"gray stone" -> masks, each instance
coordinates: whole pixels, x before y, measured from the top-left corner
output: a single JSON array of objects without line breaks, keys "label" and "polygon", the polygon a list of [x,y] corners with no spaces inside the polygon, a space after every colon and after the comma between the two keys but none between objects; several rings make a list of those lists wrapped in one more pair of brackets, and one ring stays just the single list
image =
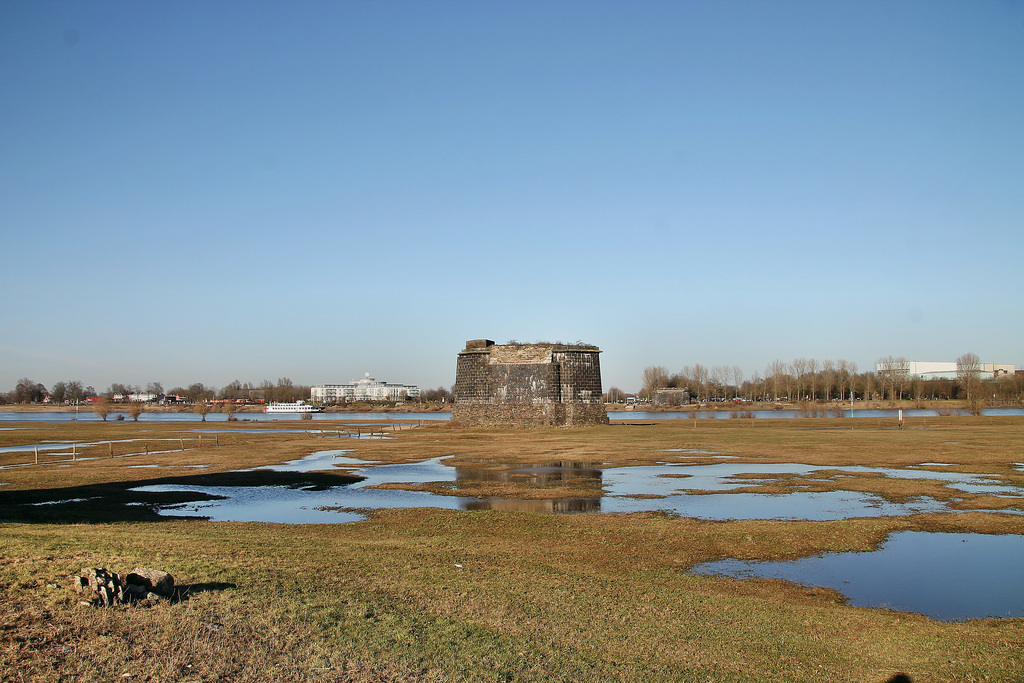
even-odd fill
[{"label": "gray stone", "polygon": [[118,574],[102,568],[83,568],[78,576],[73,579],[72,585],[76,591],[89,598],[89,603],[83,600],[82,603],[103,606],[111,606],[115,604],[127,604],[145,601],[155,602],[173,596],[173,577],[165,571],[148,568],[136,568],[122,579]]},{"label": "gray stone", "polygon": [[173,577],[168,573],[164,571],[145,567],[135,567],[126,577],[126,582],[130,584],[135,584],[144,587],[147,591],[156,593],[165,597],[169,597],[173,596],[174,581]]}]

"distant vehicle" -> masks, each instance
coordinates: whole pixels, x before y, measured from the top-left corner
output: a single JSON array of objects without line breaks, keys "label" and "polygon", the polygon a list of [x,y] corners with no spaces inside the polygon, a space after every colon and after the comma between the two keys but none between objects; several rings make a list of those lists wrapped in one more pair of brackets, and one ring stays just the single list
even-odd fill
[{"label": "distant vehicle", "polygon": [[290,403],[280,402],[273,402],[267,405],[262,412],[266,413],[311,413],[320,412],[324,409],[321,406],[310,404],[300,400],[300,401]]}]

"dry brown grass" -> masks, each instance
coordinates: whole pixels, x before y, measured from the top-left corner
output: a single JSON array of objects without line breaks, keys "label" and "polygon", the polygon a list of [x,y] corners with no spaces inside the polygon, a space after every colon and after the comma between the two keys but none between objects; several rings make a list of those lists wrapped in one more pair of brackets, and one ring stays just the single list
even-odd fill
[{"label": "dry brown grass", "polygon": [[[356,524],[299,526],[164,520],[94,524],[6,523],[0,526],[0,680],[266,681],[547,680],[885,681],[900,670],[916,681],[1017,680],[1024,669],[1024,619],[939,623],[918,615],[850,607],[835,592],[772,581],[737,581],[687,573],[693,563],[722,558],[783,559],[839,550],[869,550],[895,530],[921,530],[1024,534],[1021,516],[974,512],[818,522],[740,521],[713,522],[659,515],[552,515],[497,511],[386,510]],[[573,462],[626,464],[665,461],[708,462],[708,456],[665,451],[673,447],[740,455],[739,462],[802,462],[838,468],[855,464],[894,467],[946,461],[957,471],[995,474],[1019,484],[1024,419],[933,418],[902,430],[855,420],[800,420],[754,425],[739,420],[673,423],[574,430],[458,431],[439,426],[401,433],[394,441],[310,439],[302,435],[222,435],[219,448],[0,470],[0,497],[84,486],[117,486],[155,476],[152,470],[127,468],[125,464],[165,464],[162,474],[181,474],[183,463],[208,463],[212,473],[291,459],[314,450],[350,446],[363,458],[388,462],[445,455],[468,462],[517,463]],[[81,566],[105,566],[121,572],[137,564],[164,568],[198,591],[179,604],[104,610],[80,607],[67,581]],[[938,483],[864,477],[827,479],[823,486],[854,486],[893,498],[941,488]],[[92,439],[135,436],[156,425],[119,423],[80,432]],[[0,433],[0,445],[61,435],[63,427],[50,425]],[[482,494],[493,484],[509,495],[528,484],[514,480],[478,483]],[[556,498],[577,485],[565,482],[546,491]],[[813,482],[779,478],[779,489]],[[160,425],[150,435],[196,426]]]}]

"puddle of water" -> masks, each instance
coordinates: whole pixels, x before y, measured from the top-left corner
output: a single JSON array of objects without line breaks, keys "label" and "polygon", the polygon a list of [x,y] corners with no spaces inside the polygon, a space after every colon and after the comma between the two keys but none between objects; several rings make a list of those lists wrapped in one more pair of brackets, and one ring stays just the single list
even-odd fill
[{"label": "puddle of water", "polygon": [[230,434],[263,434],[267,433],[278,434],[294,433],[298,434],[305,433],[307,430],[299,429],[291,429],[277,428],[269,426],[265,428],[225,429],[200,429],[182,430],[182,433],[190,433],[213,434],[225,433]]},{"label": "puddle of water", "polygon": [[[933,479],[943,481],[951,488],[971,492],[975,490],[992,494],[997,490],[1009,495],[1024,497],[1024,488],[1005,485],[997,476],[926,470],[906,470],[860,466],[830,467],[791,463],[762,464],[750,463],[719,463],[708,465],[690,465],[680,464],[611,468],[604,470],[606,495],[627,496],[652,494],[661,495],[674,495],[685,494],[685,489],[712,491],[725,491],[772,481],[779,475],[809,476],[818,471],[832,471],[852,474],[878,474],[891,478],[914,479]],[[675,475],[683,473],[690,475],[683,484]],[[762,478],[736,476],[764,474]]]},{"label": "puddle of water", "polygon": [[[38,444],[33,444],[14,446],[0,447],[0,453],[17,453],[26,452],[31,453],[35,450],[43,451],[64,450],[70,451],[71,445],[62,443],[42,443]],[[84,444],[78,444],[81,446]]]},{"label": "puddle of water", "polygon": [[[668,449],[661,449],[665,452],[676,452],[690,454],[701,454],[714,455],[715,453],[711,451],[701,449],[689,448],[670,448]],[[736,457],[735,455],[730,457]]]},{"label": "puddle of water", "polygon": [[144,439],[128,439],[108,440],[92,442],[82,441],[49,441],[45,443],[0,447],[0,453],[9,453],[32,452],[37,449],[41,451],[60,451],[64,454],[71,455],[75,446],[80,453],[82,449],[110,444],[123,444],[141,442],[179,442],[178,438],[148,438]]},{"label": "puddle of water", "polygon": [[239,471],[269,470],[279,472],[308,472],[330,470],[337,465],[368,465],[367,461],[344,457],[351,450],[335,449],[333,450],[318,451],[302,458],[275,465],[271,465]]},{"label": "puddle of water", "polygon": [[[446,456],[442,456],[419,462],[378,465],[371,465],[353,470],[353,474],[366,478],[362,481],[354,484],[350,488],[361,489],[377,485],[398,482],[402,483],[419,484],[434,482],[454,482],[457,477],[457,469],[440,463]],[[449,496],[438,496],[444,498]]]},{"label": "puddle of water", "polygon": [[[224,501],[209,501],[187,508],[192,514],[218,520],[302,523],[347,521],[333,512],[325,516],[320,508],[370,509],[424,507],[451,509],[491,509],[562,513],[622,513],[664,511],[688,517],[717,520],[738,519],[831,520],[859,517],[893,516],[949,511],[945,503],[926,496],[895,504],[872,494],[848,491],[810,492],[796,490],[785,494],[729,493],[732,489],[769,482],[784,474],[806,476],[828,468],[799,464],[756,464],[718,463],[710,465],[669,464],[608,468],[585,462],[558,462],[526,467],[486,467],[463,464],[455,467],[445,464],[445,456],[414,463],[377,464],[346,456],[348,449],[318,451],[307,457],[259,469],[286,472],[308,472],[329,470],[341,466],[363,480],[317,492],[279,487],[147,487],[139,490],[204,492],[223,497]],[[458,481],[515,482],[538,486],[563,483],[595,482],[602,488],[603,496],[539,500],[482,499],[415,491],[371,488],[383,484],[452,484]],[[993,477],[957,473],[852,467],[840,468],[848,477],[856,473],[875,473],[896,477],[940,479],[965,491],[975,487],[984,493],[1022,495],[1019,489],[1000,485]],[[169,514],[182,514],[183,507],[166,509]],[[719,492],[691,494],[688,490]],[[736,478],[740,474],[764,476]]]},{"label": "puddle of water", "polygon": [[217,496],[224,499],[161,508],[161,514],[166,514],[204,517],[214,521],[252,521],[297,524],[351,522],[366,518],[355,510],[428,507],[448,509],[464,509],[473,499],[440,495],[419,491],[368,489],[366,481],[322,490],[300,489],[275,486],[260,487],[167,485],[140,486],[133,491],[172,492],[189,491]]},{"label": "puddle of water", "polygon": [[217,496],[222,499],[161,507],[160,514],[204,518],[213,521],[244,521],[295,524],[355,522],[365,519],[365,515],[350,511],[340,511],[319,509],[329,507],[350,507],[346,501],[342,501],[334,489],[323,491],[309,491],[276,486],[265,487],[164,485],[150,485],[136,488],[132,490],[146,492],[193,492]]},{"label": "puddle of water", "polygon": [[44,501],[29,504],[35,506],[52,505],[56,505],[72,503],[78,503],[96,499],[96,497],[89,497],[87,498],[76,498],[51,501]]},{"label": "puddle of water", "polygon": [[852,605],[922,613],[934,619],[946,621],[990,617],[1024,617],[1024,586],[1021,569],[1024,564],[1024,536],[911,532],[900,532],[890,536],[881,549],[871,552],[835,553],[788,562],[751,562],[728,560],[699,565],[692,570],[696,573],[727,576],[737,578],[768,578],[781,579],[804,585],[829,587],[844,594]]}]

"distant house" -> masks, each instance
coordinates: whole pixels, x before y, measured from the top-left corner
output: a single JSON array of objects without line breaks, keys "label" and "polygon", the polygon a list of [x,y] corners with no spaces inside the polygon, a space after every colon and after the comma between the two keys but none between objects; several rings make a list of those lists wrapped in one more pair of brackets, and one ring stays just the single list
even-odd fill
[{"label": "distant house", "polygon": [[690,391],[686,388],[661,388],[654,391],[652,397],[652,402],[657,405],[665,405],[669,406],[688,405],[691,400]]}]

